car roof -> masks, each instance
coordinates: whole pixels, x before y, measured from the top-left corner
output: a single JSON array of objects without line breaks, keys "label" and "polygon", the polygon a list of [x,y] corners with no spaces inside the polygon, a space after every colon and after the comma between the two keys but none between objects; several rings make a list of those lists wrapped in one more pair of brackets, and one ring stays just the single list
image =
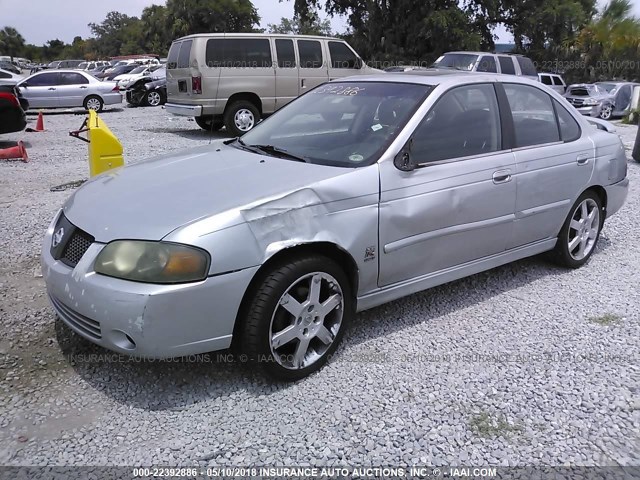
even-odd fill
[{"label": "car roof", "polygon": [[267,38],[272,37],[292,39],[293,38],[298,38],[322,40],[331,40],[343,42],[345,40],[335,37],[331,37],[315,35],[282,34],[268,33],[199,33],[185,36],[174,40],[174,42],[193,38],[210,38],[214,37],[223,38],[249,38],[262,37]]},{"label": "car roof", "polygon": [[439,69],[429,69],[427,70],[415,70],[403,72],[387,72],[378,74],[353,76],[334,80],[333,82],[337,83],[341,81],[358,81],[396,83],[408,83],[421,84],[433,86],[440,85],[453,85],[465,83],[499,82],[508,83],[519,83],[540,86],[540,82],[526,77],[493,73],[484,73],[460,71],[455,71]]}]

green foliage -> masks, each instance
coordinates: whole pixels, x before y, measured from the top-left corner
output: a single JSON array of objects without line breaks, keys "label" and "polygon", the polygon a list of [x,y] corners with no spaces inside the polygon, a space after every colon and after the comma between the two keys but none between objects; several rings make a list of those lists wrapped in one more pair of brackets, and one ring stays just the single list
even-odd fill
[{"label": "green foliage", "polygon": [[6,25],[0,32],[0,50],[3,54],[12,57],[20,56],[25,45],[25,41],[15,28]]},{"label": "green foliage", "polygon": [[256,9],[250,0],[168,0],[166,5],[169,28],[174,38],[197,33],[224,32],[251,32],[260,20]]},{"label": "green foliage", "polygon": [[332,36],[331,24],[329,19],[321,20],[317,11],[314,11],[304,17],[304,18],[299,15],[294,15],[293,19],[281,18],[280,24],[269,24],[268,29],[270,33],[289,34]]}]

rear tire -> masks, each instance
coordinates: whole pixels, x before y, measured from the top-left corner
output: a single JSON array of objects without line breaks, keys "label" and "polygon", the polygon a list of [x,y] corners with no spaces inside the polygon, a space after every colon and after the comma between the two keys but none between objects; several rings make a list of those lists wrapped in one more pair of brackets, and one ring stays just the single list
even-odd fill
[{"label": "rear tire", "polygon": [[558,236],[557,242],[552,254],[553,260],[559,265],[573,269],[581,267],[587,262],[595,250],[604,221],[604,212],[600,198],[595,192],[589,190],[583,193],[573,205]]},{"label": "rear tire", "polygon": [[268,376],[279,380],[292,381],[300,379],[321,368],[329,359],[338,346],[349,322],[355,314],[355,303],[349,281],[343,270],[331,259],[318,255],[306,255],[293,258],[287,262],[275,266],[261,278],[255,291],[250,293],[243,310],[245,316],[238,332],[241,349],[250,362],[261,367]]},{"label": "rear tire", "polygon": [[195,121],[199,127],[207,131],[217,131],[221,129],[223,125],[222,121],[214,117],[215,116],[204,116],[194,117]]},{"label": "rear tire", "polygon": [[103,110],[104,104],[103,100],[99,96],[95,95],[89,95],[84,101],[83,105],[86,110],[93,110],[97,112],[101,112]]},{"label": "rear tire", "polygon": [[224,124],[228,132],[233,136],[240,136],[252,129],[260,120],[260,114],[257,107],[249,101],[245,100],[240,100],[234,102],[226,108],[224,115]]}]

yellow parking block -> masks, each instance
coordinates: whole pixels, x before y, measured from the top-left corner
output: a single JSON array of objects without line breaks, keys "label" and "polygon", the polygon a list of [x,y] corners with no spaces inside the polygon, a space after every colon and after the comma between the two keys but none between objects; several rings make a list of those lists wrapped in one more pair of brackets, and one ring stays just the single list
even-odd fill
[{"label": "yellow parking block", "polygon": [[[88,142],[88,152],[90,172],[91,177],[98,175],[107,171],[124,165],[123,153],[123,149],[122,145],[103,120],[99,117],[95,111],[90,110],[86,119],[79,130],[70,132],[70,135],[82,140]],[[87,132],[87,138],[83,138],[78,134]]]}]

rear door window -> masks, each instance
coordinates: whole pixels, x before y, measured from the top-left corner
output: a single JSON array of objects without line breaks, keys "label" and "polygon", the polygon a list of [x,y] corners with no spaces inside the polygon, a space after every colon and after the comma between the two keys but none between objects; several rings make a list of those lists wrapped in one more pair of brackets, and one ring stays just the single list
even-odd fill
[{"label": "rear door window", "polygon": [[511,57],[504,56],[500,56],[498,57],[501,69],[501,73],[506,74],[515,75],[515,69],[513,61]]},{"label": "rear door window", "polygon": [[268,39],[211,39],[207,41],[206,54],[206,62],[209,67],[217,68],[221,67],[234,68],[247,68],[272,67],[272,59],[270,45]]},{"label": "rear door window", "polygon": [[60,72],[60,80],[59,85],[74,85],[89,84],[89,80],[82,75],[78,73],[68,72]]},{"label": "rear door window", "polygon": [[537,71],[533,63],[530,59],[526,57],[519,56],[514,58],[516,58],[521,70],[522,75],[529,76],[537,76]]},{"label": "rear door window", "polygon": [[177,68],[177,64],[178,56],[180,49],[181,42],[174,42],[171,46],[168,54],[167,61],[167,69],[173,69]]},{"label": "rear door window", "polygon": [[552,81],[550,76],[546,75],[541,75],[540,78],[542,83],[546,85],[552,85]]},{"label": "rear door window", "polygon": [[323,59],[321,43],[319,41],[305,40],[297,40],[298,46],[301,68],[321,68],[323,64]]},{"label": "rear door window", "polygon": [[564,84],[561,78],[561,77],[556,76],[552,76],[553,84],[557,86],[564,86]]},{"label": "rear door window", "polygon": [[295,68],[296,66],[295,52],[294,51],[293,40],[283,39],[276,39],[275,42],[279,68]]},{"label": "rear door window", "polygon": [[187,40],[182,42],[178,56],[177,63],[177,68],[188,68],[190,65],[190,56],[192,44],[193,40]]},{"label": "rear door window", "polygon": [[513,119],[515,132],[516,148],[559,142],[560,136],[551,97],[537,88],[528,85],[516,84],[503,84],[509,103]]},{"label": "rear door window", "polygon": [[496,62],[493,56],[484,55],[480,59],[480,61],[476,70],[478,72],[497,72]]},{"label": "rear door window", "polygon": [[339,69],[356,69],[360,68],[358,58],[348,46],[342,42],[330,41],[328,42],[330,57],[331,55],[331,62],[332,68]]}]

